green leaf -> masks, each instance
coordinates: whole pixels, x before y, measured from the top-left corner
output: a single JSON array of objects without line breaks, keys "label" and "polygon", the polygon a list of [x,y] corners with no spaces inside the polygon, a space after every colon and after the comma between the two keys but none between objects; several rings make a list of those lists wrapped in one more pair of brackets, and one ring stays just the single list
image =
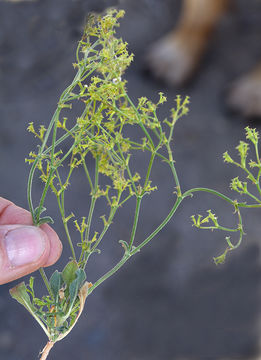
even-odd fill
[{"label": "green leaf", "polygon": [[62,278],[62,274],[56,270],[52,275],[49,282],[55,301],[56,302],[58,301],[59,291],[61,288],[63,280]]},{"label": "green leaf", "polygon": [[75,279],[70,285],[69,289],[70,299],[70,310],[71,310],[73,306],[78,293],[79,286],[78,285],[77,279]]},{"label": "green leaf", "polygon": [[68,288],[74,279],[75,281],[76,276],[76,272],[78,269],[78,265],[76,261],[72,260],[66,265],[62,272],[62,278]]},{"label": "green leaf", "polygon": [[27,292],[26,284],[23,281],[13,288],[9,290],[11,297],[18,301],[21,304],[25,307],[28,311],[36,320],[45,332],[48,337],[50,336],[50,335],[44,324],[36,314],[36,310],[37,311],[31,302],[30,297]]},{"label": "green leaf", "polygon": [[30,292],[34,300],[35,295],[34,292],[34,277],[31,276],[29,282],[29,284],[30,290],[26,290]]},{"label": "green leaf", "polygon": [[35,214],[40,215],[45,211],[46,211],[46,208],[45,207],[41,207],[41,208],[40,210],[39,206],[34,209]]},{"label": "green leaf", "polygon": [[82,269],[78,269],[76,272],[76,279],[71,283],[69,288],[70,300],[70,305],[73,306],[79,290],[84,281],[85,281],[86,277],[85,271]]},{"label": "green leaf", "polygon": [[76,280],[78,284],[79,289],[80,288],[85,280],[86,280],[86,274],[84,270],[82,269],[78,269],[76,272],[76,276],[77,276]]},{"label": "green leaf", "polygon": [[36,305],[41,307],[46,306],[47,306],[47,303],[44,301],[38,298],[34,298],[33,301]]},{"label": "green leaf", "polygon": [[26,286],[24,282],[22,282],[13,288],[9,291],[12,298],[13,298],[28,309],[28,310],[33,311],[34,311],[34,308],[32,304],[31,303],[30,296],[28,295]]},{"label": "green leaf", "polygon": [[53,224],[54,222],[54,220],[49,216],[45,216],[47,217],[44,217],[40,219],[39,220],[37,225],[39,226],[45,223],[49,223]]}]

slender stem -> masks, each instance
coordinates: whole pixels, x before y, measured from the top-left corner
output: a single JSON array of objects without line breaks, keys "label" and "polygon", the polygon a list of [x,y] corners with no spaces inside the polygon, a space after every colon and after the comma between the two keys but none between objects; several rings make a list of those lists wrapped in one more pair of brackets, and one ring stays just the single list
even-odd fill
[{"label": "slender stem", "polygon": [[52,180],[54,173],[60,165],[64,162],[66,158],[70,155],[77,144],[75,143],[74,143],[67,152],[57,164],[53,165],[53,163],[51,163],[51,169],[43,191],[39,204],[39,208],[36,220],[38,224],[40,217],[40,213],[45,201],[46,196]]},{"label": "slender stem", "polygon": [[256,158],[259,165],[261,165],[259,154],[258,144],[256,141],[255,146],[255,148]]},{"label": "slender stem", "polygon": [[176,169],[174,163],[174,161],[172,151],[170,145],[170,141],[168,141],[166,145],[166,146],[168,153],[169,158],[168,163],[171,169],[173,175],[177,190],[178,196],[181,195],[181,189],[179,180]]},{"label": "slender stem", "polygon": [[[41,210],[43,206],[44,202],[54,171],[53,165],[54,157],[54,150],[56,137],[57,121],[59,119],[59,115],[61,110],[62,109],[58,106],[55,112],[49,125],[42,144],[40,152],[41,156],[43,152],[50,134],[51,130],[53,126],[55,127],[54,131],[53,136],[51,151],[52,152],[51,157],[51,168],[50,173],[46,182],[39,204],[38,212],[36,215],[36,223],[38,223],[40,218]],[[31,182],[33,179],[32,177]],[[38,162],[39,158],[37,161]]]},{"label": "slender stem", "polygon": [[230,203],[231,205],[235,205],[235,201],[234,201],[228,197],[219,192],[218,191],[207,188],[194,188],[192,189],[191,189],[182,194],[183,199],[184,198],[188,196],[190,196],[195,192],[207,192],[215,195]]},{"label": "slender stem", "polygon": [[250,197],[256,201],[256,202],[261,204],[261,200],[260,200],[255,196],[249,192],[247,190],[246,194]]},{"label": "slender stem", "polygon": [[[111,206],[111,207],[107,222],[106,222],[102,231],[100,235],[95,243],[92,247],[91,249],[91,253],[95,251],[102,240],[105,234],[110,226],[117,211],[120,206],[120,199],[122,194],[122,190],[118,192],[117,203],[119,205],[113,206]],[[86,264],[85,265],[86,267]]]},{"label": "slender stem", "polygon": [[[129,143],[134,145],[138,147],[135,149],[142,149],[143,151],[143,149],[148,151],[151,152],[151,149],[146,146],[144,148],[143,145],[134,141],[130,140]],[[163,161],[168,162],[169,162],[169,159],[163,155],[158,152],[156,152],[155,155],[161,158]],[[132,149],[134,149],[136,148],[132,147]]]},{"label": "slender stem", "polygon": [[94,283],[89,290],[89,294],[102,283],[111,276],[123,266],[129,258],[135,254],[140,251],[141,248],[145,246],[148,242],[152,240],[169,221],[174,214],[180,204],[183,200],[183,198],[179,197],[170,211],[168,215],[156,229],[139,245],[129,252],[125,252],[125,253],[120,261],[110,270]]},{"label": "slender stem", "polygon": [[135,195],[131,194],[129,195],[123,200],[119,203],[119,207],[120,207],[126,202],[133,196]]},{"label": "slender stem", "polygon": [[88,169],[86,165],[85,158],[82,158],[82,162],[85,173],[89,183],[91,190],[91,192],[92,194],[94,190],[92,182]]},{"label": "slender stem", "polygon": [[76,256],[74,247],[71,238],[68,227],[67,222],[65,218],[64,198],[64,192],[62,192],[61,197],[61,202],[60,199],[58,195],[56,196],[58,205],[62,218],[62,220],[65,231],[67,238],[72,254],[74,260],[76,260]]},{"label": "slender stem", "polygon": [[[69,137],[72,136],[73,132],[76,132],[78,130],[79,126],[78,124],[74,125],[70,130],[66,130],[66,133],[60,137],[60,138],[56,140],[55,145],[55,147],[60,144]],[[52,145],[51,145],[42,152],[42,155],[48,154],[51,150],[52,149]]]},{"label": "slender stem", "polygon": [[155,149],[155,147],[152,139],[142,122],[140,118],[140,115],[136,107],[133,103],[129,96],[128,95],[125,91],[125,89],[123,89],[124,93],[125,96],[128,101],[132,107],[135,112],[138,122],[141,128],[148,139],[152,147],[152,149]]},{"label": "slender stem", "polygon": [[[115,139],[103,126],[102,127],[99,123],[99,129],[100,129],[110,138],[113,143]],[[112,148],[109,153],[110,154],[108,155],[113,154],[116,159],[116,161],[122,161],[122,158],[118,156],[118,155]],[[119,144],[118,145],[119,147]]]},{"label": "slender stem", "polygon": [[48,341],[48,342],[40,354],[41,354],[41,356],[40,360],[46,360],[48,356],[50,351],[54,345],[54,342],[52,341]]},{"label": "slender stem", "polygon": [[117,144],[119,152],[126,168],[128,175],[134,190],[135,194],[138,195],[138,191],[132,176],[130,168],[128,164],[128,163],[127,159],[129,158],[126,159],[123,154],[121,148],[119,144]]},{"label": "slender stem", "polygon": [[36,170],[37,163],[36,159],[32,166],[30,170],[27,186],[27,198],[29,209],[32,215],[34,225],[36,225],[36,221],[35,217],[33,204],[32,199],[32,184],[35,170]]},{"label": "slender stem", "polygon": [[[33,204],[32,199],[32,186],[34,174],[39,160],[44,152],[46,145],[53,127],[57,123],[62,107],[58,106],[53,115],[46,132],[38,155],[36,159],[31,168],[29,175],[27,189],[27,196],[29,209],[32,215],[35,226],[39,220],[39,216],[37,216],[37,220],[35,217]],[[73,89],[78,85],[79,80],[89,76],[94,72],[99,64],[96,64],[88,73],[84,75],[86,71],[85,68],[80,68],[77,72],[71,84],[65,89],[60,97],[59,104],[64,103],[68,100],[68,96]],[[52,147],[51,145],[47,150],[48,153],[51,149],[52,153],[53,153],[55,147],[67,138],[67,133],[63,136],[56,142],[56,133],[53,137]],[[99,42],[100,41],[96,41],[86,52],[85,50],[84,58],[85,63],[90,51],[96,47]],[[43,205],[44,200],[46,193],[45,194],[40,202],[39,211]],[[80,42],[76,50],[79,52]],[[76,127],[79,125],[75,125]]]},{"label": "slender stem", "polygon": [[259,194],[261,194],[260,181],[261,172],[261,168],[259,168],[258,174],[256,180],[256,186],[258,190]]},{"label": "slender stem", "polygon": [[155,154],[157,150],[156,148],[155,152],[152,152],[151,155],[147,171],[145,180],[144,185],[144,192],[147,191],[145,190],[148,184],[152,168],[155,157]]},{"label": "slender stem", "polygon": [[[54,125],[54,128],[51,149],[51,164],[53,167],[54,153],[55,147],[57,142],[56,141],[56,135],[57,123],[62,107],[58,106],[53,115],[44,137],[39,153],[32,167],[29,175],[27,191],[28,200],[29,208],[33,216],[33,220],[37,223],[39,221],[41,208],[42,208],[44,201],[54,169],[51,169],[50,174],[44,189],[39,205],[39,211],[35,220],[34,216],[34,210],[32,200],[32,195],[31,195],[33,179],[35,170],[37,166],[38,162],[41,157],[43,153],[50,135],[52,129]],[[80,73],[80,69],[76,75],[71,85],[68,86],[63,93],[60,98],[59,104],[66,101],[66,97],[71,90],[76,86],[79,79]]]},{"label": "slender stem", "polygon": [[[55,158],[54,159],[55,147],[56,140],[57,128],[57,124],[59,117],[60,111],[59,111],[55,119],[53,129],[52,145],[51,152],[51,166],[54,166],[54,162]],[[58,108],[59,110],[59,107]]]},{"label": "slender stem", "polygon": [[252,171],[250,171],[244,166],[240,165],[240,169],[241,167],[248,175],[248,177],[254,184],[256,180],[254,176],[251,172]]},{"label": "slender stem", "polygon": [[205,230],[219,230],[231,232],[238,232],[239,230],[238,228],[234,229],[221,226],[218,225],[217,227],[213,226],[201,226],[198,228]]},{"label": "slender stem", "polygon": [[169,164],[170,167],[173,175],[177,190],[179,196],[181,193],[181,189],[179,180],[176,169],[174,163],[174,161],[170,161]]},{"label": "slender stem", "polygon": [[96,198],[93,196],[92,195],[91,202],[91,203],[88,216],[87,225],[85,235],[85,241],[89,241],[90,228],[93,214],[96,202]]},{"label": "slender stem", "polygon": [[40,268],[39,271],[41,275],[47,289],[49,294],[54,301],[53,293],[49,284],[49,283],[48,279],[43,268]]},{"label": "slender stem", "polygon": [[[69,230],[65,216],[64,194],[64,193],[64,189],[61,193],[60,197],[57,192],[56,197],[59,209],[62,217],[62,221],[69,245],[71,249],[72,255],[74,260],[76,260],[76,257],[74,248],[73,244]],[[61,189],[63,185],[63,184],[59,173],[57,169],[56,171],[56,174],[60,184]],[[72,171],[70,167],[70,171],[68,176],[66,182],[69,181],[70,174]]]},{"label": "slender stem", "polygon": [[88,241],[89,239],[90,230],[93,214],[96,202],[96,194],[98,189],[99,175],[99,170],[98,172],[99,166],[99,160],[98,156],[95,160],[95,174],[94,187],[94,191],[92,192],[91,203],[90,207],[87,221],[87,225],[85,233],[85,241]]},{"label": "slender stem", "polygon": [[[257,190],[259,193],[260,196],[261,194],[261,189],[259,184],[260,170],[259,171],[256,179],[253,174],[246,168],[246,166],[239,165],[241,168],[242,169],[248,174],[248,178],[256,185]],[[251,197],[257,201],[258,202],[260,202],[260,200],[258,199],[253,195],[248,192],[247,191],[247,195]],[[259,163],[260,165],[260,161],[259,159]]]},{"label": "slender stem", "polygon": [[55,170],[61,165],[72,152],[74,149],[78,144],[79,143],[75,141],[73,144],[66,153],[55,165]]},{"label": "slender stem", "polygon": [[168,138],[168,146],[173,138],[173,136],[174,126],[175,124],[178,119],[178,117],[175,117],[174,121],[173,119],[173,124],[170,128],[170,130]]},{"label": "slender stem", "polygon": [[93,291],[96,288],[107,279],[110,277],[120,269],[130,257],[130,255],[126,255],[126,253],[119,262],[110,270],[106,273],[91,286],[89,290],[88,295],[90,295]]},{"label": "slender stem", "polygon": [[[99,244],[102,240],[109,227],[111,224],[116,212],[118,208],[119,207],[114,207],[116,208],[112,208],[106,225],[104,227],[100,235],[95,243],[92,248],[91,251],[94,252],[95,248],[96,250]],[[85,265],[86,267],[86,264]]]},{"label": "slender stem", "polygon": [[242,241],[243,235],[244,234],[243,229],[242,217],[238,208],[237,210],[239,221],[239,225],[240,237],[236,245],[233,246],[233,249],[235,249],[239,247]]},{"label": "slender stem", "polygon": [[183,200],[183,198],[179,197],[178,197],[175,203],[167,216],[157,228],[140,244],[131,251],[130,254],[131,256],[135,254],[157,235],[165,226],[170,220]]},{"label": "slender stem", "polygon": [[36,216],[36,224],[38,224],[40,219],[41,211],[43,207],[44,203],[49,187],[52,180],[52,179],[55,169],[51,169],[47,180],[45,184],[39,204],[38,210]]},{"label": "slender stem", "polygon": [[59,117],[60,111],[61,113],[61,108],[59,107],[58,106],[54,113],[49,125],[45,134],[44,139],[41,146],[40,151],[41,155],[42,154],[44,150],[46,145],[49,138],[50,133],[54,124],[57,120]]},{"label": "slender stem", "polygon": [[136,206],[135,211],[134,220],[132,228],[130,240],[129,245],[129,250],[131,251],[133,244],[136,232],[138,221],[140,209],[142,197],[140,195],[136,200]]},{"label": "slender stem", "polygon": [[[221,198],[226,201],[230,204],[234,206],[238,215],[239,220],[238,229],[232,230],[234,229],[224,228],[220,226],[219,225],[219,229],[227,231],[235,231],[233,232],[239,231],[240,233],[240,237],[236,245],[233,245],[233,248],[229,250],[236,249],[241,244],[244,232],[243,231],[242,217],[238,208],[241,207],[260,207],[260,204],[248,205],[244,203],[238,203],[229,198],[223,194],[211,189],[207,188],[195,188],[189,190],[184,193],[183,193],[182,197],[183,199],[188,196],[190,196],[195,192],[201,191],[210,193],[215,195]],[[213,230],[213,228],[210,229]]]},{"label": "slender stem", "polygon": [[250,204],[242,203],[238,203],[237,205],[238,207],[247,208],[257,208],[261,207],[261,204]]}]

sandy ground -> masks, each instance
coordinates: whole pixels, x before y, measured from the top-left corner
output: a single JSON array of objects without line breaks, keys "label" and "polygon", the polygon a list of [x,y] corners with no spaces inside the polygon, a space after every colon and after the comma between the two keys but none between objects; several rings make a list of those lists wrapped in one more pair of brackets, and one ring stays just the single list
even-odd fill
[{"label": "sandy ground", "polygon": [[[260,211],[250,211],[245,217],[246,240],[239,250],[229,257],[225,265],[216,268],[211,259],[222,252],[225,245],[224,234],[197,231],[191,227],[190,215],[211,208],[229,224],[233,216],[222,201],[215,201],[211,196],[199,195],[184,203],[173,220],[150,245],[134,258],[117,274],[98,289],[88,300],[85,313],[72,334],[53,349],[49,359],[105,360],[220,359],[250,358],[258,353],[261,335],[260,322]],[[242,138],[246,121],[238,116],[229,114],[224,105],[225,89],[232,80],[255,64],[260,55],[261,15],[261,2],[256,0],[236,1],[234,10],[227,14],[221,22],[198,75],[187,89],[170,89],[144,74],[144,56],[149,45],[172,27],[177,18],[180,5],[179,0],[122,0],[119,5],[127,11],[119,33],[129,44],[130,51],[135,52],[135,62],[127,73],[129,93],[133,99],[143,95],[153,99],[161,89],[167,94],[169,101],[161,110],[162,120],[166,117],[177,93],[191,95],[191,112],[177,127],[174,147],[177,167],[183,189],[199,186],[209,186],[232,196],[228,187],[231,178],[238,175],[234,169],[222,163],[222,153],[228,149],[233,149]],[[0,0],[0,133],[1,195],[26,208],[26,181],[29,169],[23,160],[35,145],[35,141],[26,131],[27,122],[48,123],[60,93],[73,77],[72,62],[77,41],[80,37],[85,16],[91,11],[99,11],[119,1],[93,0],[40,0],[10,3]],[[8,293],[10,285],[0,286],[0,360],[36,359],[39,349],[45,345],[45,335],[21,306],[10,299]],[[161,219],[171,206],[171,185],[168,176],[158,164],[154,178],[161,181],[160,191],[145,203],[143,219],[138,230],[138,238],[143,239]],[[108,269],[119,258],[121,250],[117,241],[128,237],[129,214],[125,209],[102,247],[102,255],[95,257],[88,271],[88,280],[94,280]],[[83,178],[80,173],[75,180],[78,191],[67,197],[70,207],[81,215],[85,213],[87,198]],[[58,213],[54,199],[50,196],[48,200],[48,212],[56,218]],[[61,225],[58,220],[53,227],[64,237]],[[58,270],[62,268],[64,260],[57,263]],[[65,248],[64,257],[69,252]]]}]

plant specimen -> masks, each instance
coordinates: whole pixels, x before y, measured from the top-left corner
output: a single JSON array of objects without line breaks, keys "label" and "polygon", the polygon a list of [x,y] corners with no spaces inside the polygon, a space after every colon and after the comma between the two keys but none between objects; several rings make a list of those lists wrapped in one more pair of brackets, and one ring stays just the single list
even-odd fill
[{"label": "plant specimen", "polygon": [[[224,160],[244,170],[248,179],[257,186],[257,196],[250,193],[246,182],[242,182],[238,177],[232,180],[231,188],[241,194],[248,195],[254,202],[250,204],[233,200],[214,190],[206,188],[193,188],[183,192],[179,182],[172,150],[172,140],[176,122],[188,112],[189,99],[178,96],[169,120],[159,121],[157,114],[158,107],[166,101],[166,97],[160,92],[157,104],[144,97],[139,98],[136,105],[130,98],[127,92],[127,83],[122,76],[133,59],[133,55],[128,53],[127,44],[115,36],[115,30],[118,25],[118,20],[124,15],[124,11],[110,10],[103,16],[91,15],[77,48],[75,65],[76,74],[72,82],[61,95],[56,109],[48,127],[41,126],[37,130],[32,122],[27,129],[41,142],[36,151],[32,151],[26,160],[31,166],[27,190],[29,207],[35,226],[54,221],[48,216],[44,216],[46,195],[51,190],[56,198],[71,253],[71,259],[62,271],[55,270],[49,279],[42,268],[40,272],[48,293],[40,299],[36,295],[34,289],[34,278],[31,276],[28,286],[23,282],[10,290],[11,295],[27,309],[41,326],[48,337],[48,342],[43,350],[41,360],[46,359],[52,346],[69,334],[76,323],[83,310],[86,299],[100,284],[111,276],[156,236],[173,216],[183,200],[190,197],[197,192],[207,192],[221,198],[232,206],[238,219],[238,225],[234,228],[228,228],[220,225],[214,213],[210,209],[207,216],[192,216],[193,225],[199,228],[223,230],[229,233],[239,233],[239,238],[235,244],[226,236],[227,246],[223,254],[213,259],[217,264],[223,262],[228,252],[238,247],[244,235],[240,208],[261,207],[261,189],[259,183],[261,172],[261,166],[258,150],[258,133],[251,128],[246,129],[247,139],[255,145],[256,161],[246,162],[249,145],[242,141],[238,147],[241,162],[236,162],[225,152]],[[92,283],[86,280],[86,269],[90,257],[99,251],[100,245],[112,223],[117,212],[123,207],[127,206],[131,199],[135,199],[136,204],[133,216],[129,239],[119,240],[123,253],[121,259],[108,272]],[[139,242],[135,239],[143,198],[157,190],[157,184],[152,184],[151,177],[154,161],[163,161],[170,171],[170,175],[173,179],[173,203],[169,212],[151,232],[149,236]],[[66,191],[73,187],[72,175],[76,168],[81,168],[85,175],[87,188],[90,195],[89,211],[80,219],[76,219],[66,206]],[[108,206],[107,215],[100,214],[103,229],[98,232],[93,225],[96,203],[98,198],[105,198]],[[149,154],[147,163],[144,163],[145,175],[141,176],[135,168],[135,157],[140,151]],[[41,179],[43,186],[36,207],[32,195],[32,189],[36,177]],[[65,116],[75,104],[81,109],[78,117],[72,120]],[[69,223],[73,221],[79,236],[77,243],[72,238]],[[130,127],[138,127],[141,137],[131,137],[129,131]],[[253,174],[252,170],[257,170],[257,175]]]}]

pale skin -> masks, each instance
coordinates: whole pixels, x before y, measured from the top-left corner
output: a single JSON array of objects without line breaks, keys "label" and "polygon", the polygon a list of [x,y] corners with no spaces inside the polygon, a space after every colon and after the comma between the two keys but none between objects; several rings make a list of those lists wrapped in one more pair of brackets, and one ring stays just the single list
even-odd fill
[{"label": "pale skin", "polygon": [[42,267],[46,267],[55,263],[60,257],[62,250],[62,245],[58,236],[52,228],[48,225],[44,224],[38,228],[33,225],[31,214],[26,210],[17,206],[9,200],[0,197],[0,285],[17,279],[33,272]]}]

